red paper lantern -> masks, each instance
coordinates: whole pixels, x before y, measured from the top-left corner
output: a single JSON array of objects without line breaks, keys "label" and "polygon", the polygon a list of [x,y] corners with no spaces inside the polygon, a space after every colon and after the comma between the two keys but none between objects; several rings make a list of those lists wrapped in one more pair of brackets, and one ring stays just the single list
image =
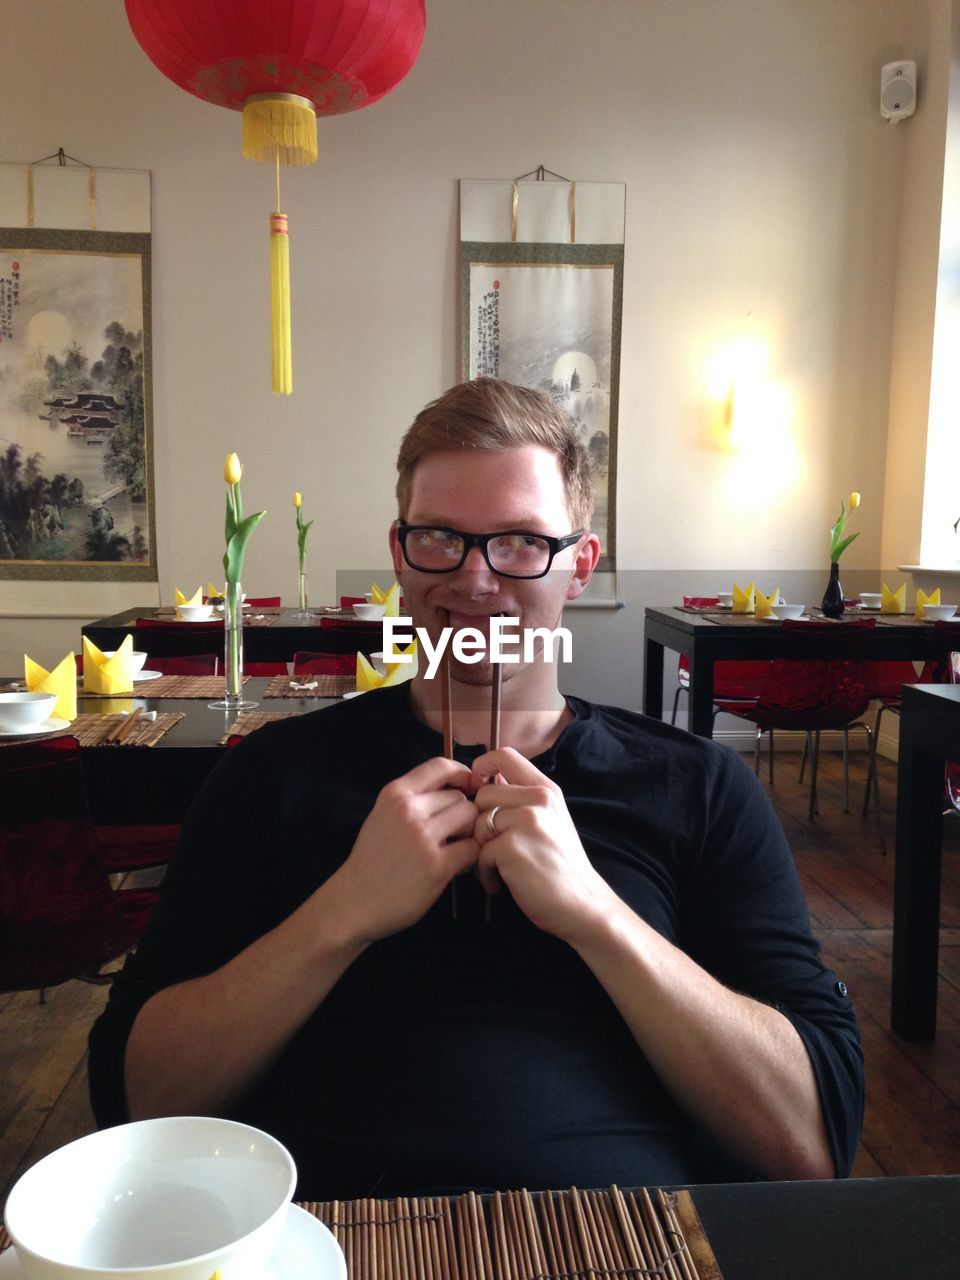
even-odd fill
[{"label": "red paper lantern", "polygon": [[[243,152],[249,158],[304,165],[317,159],[316,116],[337,114],[371,105],[395,87],[415,64],[425,29],[424,0],[124,0],[132,33],[153,63],[175,84],[205,101],[243,111]],[[271,223],[273,245],[271,263],[275,390],[289,392],[289,283],[286,274],[286,220]],[[286,310],[286,335],[277,332]],[[285,349],[286,372],[276,366]]]}]

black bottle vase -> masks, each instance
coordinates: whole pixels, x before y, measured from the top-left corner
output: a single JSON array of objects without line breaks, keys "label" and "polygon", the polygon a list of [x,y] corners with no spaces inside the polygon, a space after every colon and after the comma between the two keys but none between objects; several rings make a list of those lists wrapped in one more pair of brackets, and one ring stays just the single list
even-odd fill
[{"label": "black bottle vase", "polygon": [[827,617],[836,619],[841,618],[844,612],[845,604],[843,592],[839,578],[839,562],[831,562],[830,576],[821,604],[823,614]]}]

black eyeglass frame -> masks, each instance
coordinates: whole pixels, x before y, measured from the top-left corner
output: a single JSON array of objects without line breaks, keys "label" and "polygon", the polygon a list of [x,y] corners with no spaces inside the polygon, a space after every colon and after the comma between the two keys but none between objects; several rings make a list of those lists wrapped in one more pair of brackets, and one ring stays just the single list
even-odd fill
[{"label": "black eyeglass frame", "polygon": [[[410,525],[398,521],[395,526],[398,541],[407,565],[416,572],[439,574],[454,572],[462,567],[470,550],[475,546],[479,548],[487,565],[497,576],[526,581],[536,580],[547,575],[557,554],[580,540],[586,531],[578,531],[559,537],[529,530],[500,530],[491,533],[475,534],[464,532],[447,526],[425,525]],[[488,543],[498,537],[523,536],[538,539],[547,544],[550,554],[546,567],[541,572],[531,575],[510,573],[500,569],[491,563],[488,550]],[[406,542],[408,535],[421,530],[428,530],[452,535],[463,540],[463,553],[459,562],[447,568],[427,569],[414,564],[407,553]]]}]

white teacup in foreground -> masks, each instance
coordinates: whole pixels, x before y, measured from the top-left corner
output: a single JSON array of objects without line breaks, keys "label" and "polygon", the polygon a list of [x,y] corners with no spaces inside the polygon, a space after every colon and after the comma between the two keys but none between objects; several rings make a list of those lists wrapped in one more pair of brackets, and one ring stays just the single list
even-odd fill
[{"label": "white teacup in foreground", "polygon": [[20,1178],[8,1197],[4,1217],[26,1280],[132,1280],[208,1280],[219,1270],[224,1280],[260,1280],[285,1222],[297,1175],[291,1155],[277,1140],[257,1129],[228,1120],[200,1117],[171,1117],[130,1123],[98,1132],[66,1145],[37,1163]]},{"label": "white teacup in foreground", "polygon": [[877,609],[881,607],[882,593],[861,592],[859,598],[861,606],[868,609]]}]

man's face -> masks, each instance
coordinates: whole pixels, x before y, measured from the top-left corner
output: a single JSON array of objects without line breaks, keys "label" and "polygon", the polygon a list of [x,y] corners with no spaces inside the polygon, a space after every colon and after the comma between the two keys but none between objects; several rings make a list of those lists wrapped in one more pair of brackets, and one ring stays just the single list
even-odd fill
[{"label": "man's face", "polygon": [[[543,447],[532,445],[501,452],[467,451],[430,451],[420,461],[415,469],[405,524],[453,528],[468,534],[518,530],[561,537],[573,531],[557,456]],[[595,539],[584,539],[590,546],[585,558],[581,543],[559,553],[546,577],[529,580],[502,577],[490,570],[479,547],[471,548],[462,566],[452,573],[430,574],[412,570],[405,562],[394,532],[390,533],[395,572],[404,592],[406,609],[417,626],[426,627],[434,641],[444,623],[440,610],[449,611],[449,625],[456,630],[471,626],[489,638],[489,618],[497,613],[520,618],[520,627],[557,627],[565,600],[581,593],[595,561]],[[487,659],[474,665],[453,662],[453,676],[464,683],[485,684],[491,681],[491,665]],[[503,664],[503,676],[507,680],[521,669],[516,664]]]}]

